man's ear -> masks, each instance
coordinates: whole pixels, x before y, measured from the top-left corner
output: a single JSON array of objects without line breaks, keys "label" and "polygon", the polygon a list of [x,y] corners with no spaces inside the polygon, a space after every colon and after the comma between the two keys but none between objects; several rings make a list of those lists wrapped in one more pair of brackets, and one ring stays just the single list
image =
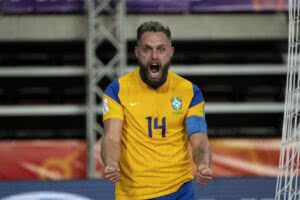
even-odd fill
[{"label": "man's ear", "polygon": [[136,58],[138,58],[138,47],[136,45],[134,51]]},{"label": "man's ear", "polygon": [[175,49],[172,45],[171,50],[171,55],[172,57],[175,51]]}]

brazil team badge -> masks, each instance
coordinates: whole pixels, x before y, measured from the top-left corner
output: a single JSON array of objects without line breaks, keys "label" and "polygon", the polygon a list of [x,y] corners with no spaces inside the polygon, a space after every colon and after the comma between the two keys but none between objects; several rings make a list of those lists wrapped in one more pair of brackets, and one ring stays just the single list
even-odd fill
[{"label": "brazil team badge", "polygon": [[182,109],[182,100],[180,98],[176,97],[175,97],[171,99],[172,108],[177,112],[173,112],[173,114],[181,114],[183,113],[178,111]]}]

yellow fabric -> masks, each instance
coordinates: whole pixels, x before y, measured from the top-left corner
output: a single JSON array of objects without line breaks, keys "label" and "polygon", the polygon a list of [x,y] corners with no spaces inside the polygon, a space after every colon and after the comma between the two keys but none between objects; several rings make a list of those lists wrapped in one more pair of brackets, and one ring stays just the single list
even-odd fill
[{"label": "yellow fabric", "polygon": [[190,108],[187,115],[187,118],[192,116],[205,117],[204,106],[204,101]]},{"label": "yellow fabric", "polygon": [[123,120],[124,118],[123,106],[107,95],[105,93],[103,96],[103,120],[105,120],[111,118],[117,118]]},{"label": "yellow fabric", "polygon": [[[188,137],[185,131],[185,117],[194,115],[204,116],[204,101],[188,109],[193,97],[193,90],[192,83],[170,71],[169,71],[167,81],[159,88],[155,90],[147,86],[141,79],[139,73],[139,69],[136,70],[123,76],[118,80],[119,84],[119,89],[118,96],[120,103],[112,99],[108,95],[103,95],[107,100],[108,111],[103,116],[104,120],[112,118],[124,119],[121,148],[121,158],[120,162],[121,174],[121,179],[116,184],[116,200],[129,200],[149,199],[169,194],[175,192],[186,181],[193,179],[192,172],[192,163],[188,153]],[[181,108],[174,109],[171,100],[176,97],[181,99]],[[165,118],[165,137],[163,137],[163,118]],[[152,132],[152,137],[149,136],[149,128]]]}]

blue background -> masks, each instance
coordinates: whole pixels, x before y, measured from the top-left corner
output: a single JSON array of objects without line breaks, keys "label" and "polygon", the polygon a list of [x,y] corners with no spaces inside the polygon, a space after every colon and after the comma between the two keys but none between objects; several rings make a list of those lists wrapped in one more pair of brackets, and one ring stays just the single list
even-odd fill
[{"label": "blue background", "polygon": [[[194,183],[194,186],[197,200],[269,200],[274,199],[275,192],[276,178],[216,178],[206,186],[204,186]],[[0,198],[6,197],[15,194],[27,192],[50,191],[71,193],[72,194],[77,194],[95,200],[114,200],[114,186],[110,182],[102,180],[73,180],[71,181],[0,181]]]}]

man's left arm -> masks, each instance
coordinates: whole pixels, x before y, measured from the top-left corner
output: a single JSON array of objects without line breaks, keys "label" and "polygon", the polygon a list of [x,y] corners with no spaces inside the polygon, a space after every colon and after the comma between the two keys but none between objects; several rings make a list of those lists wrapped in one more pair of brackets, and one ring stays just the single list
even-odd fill
[{"label": "man's left arm", "polygon": [[199,87],[193,84],[193,95],[185,121],[186,128],[192,148],[192,154],[194,162],[197,166],[197,172],[195,178],[197,182],[201,184],[205,184],[212,179],[211,160],[211,152],[207,132],[208,134],[207,127],[205,116],[205,104],[203,96],[201,91]]},{"label": "man's left arm", "polygon": [[206,133],[202,133],[198,132],[200,133],[195,133],[189,136],[189,140],[191,144],[192,148],[192,155],[194,163],[197,165],[197,172],[195,176],[195,180],[199,183],[202,184],[206,184],[212,179],[212,175],[213,173],[211,167],[211,161],[212,157],[211,155],[211,151],[207,134]]}]

